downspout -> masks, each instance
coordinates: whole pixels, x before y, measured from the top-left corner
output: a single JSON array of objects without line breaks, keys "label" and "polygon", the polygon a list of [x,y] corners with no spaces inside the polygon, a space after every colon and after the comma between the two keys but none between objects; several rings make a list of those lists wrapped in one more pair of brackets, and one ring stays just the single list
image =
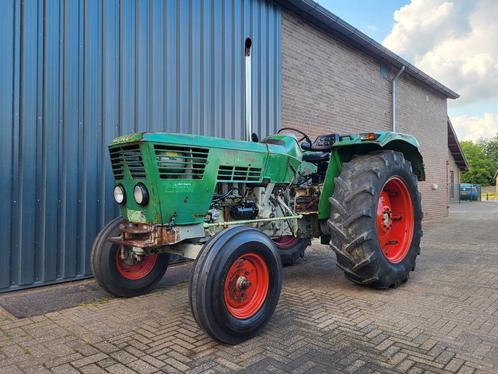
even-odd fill
[{"label": "downspout", "polygon": [[392,132],[396,132],[396,84],[397,80],[400,76],[405,70],[405,66],[403,65],[396,75],[394,77],[391,82],[392,84]]}]

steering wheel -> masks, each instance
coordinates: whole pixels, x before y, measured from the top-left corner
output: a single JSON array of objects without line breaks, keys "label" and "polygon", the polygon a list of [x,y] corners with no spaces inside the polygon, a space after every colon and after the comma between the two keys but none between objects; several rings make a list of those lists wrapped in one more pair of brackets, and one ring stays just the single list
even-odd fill
[{"label": "steering wheel", "polygon": [[277,134],[279,134],[284,131],[291,131],[299,134],[303,136],[297,140],[299,144],[300,143],[304,140],[306,140],[310,147],[312,144],[312,142],[308,135],[306,134],[302,131],[301,130],[289,127],[285,127],[278,130]]}]

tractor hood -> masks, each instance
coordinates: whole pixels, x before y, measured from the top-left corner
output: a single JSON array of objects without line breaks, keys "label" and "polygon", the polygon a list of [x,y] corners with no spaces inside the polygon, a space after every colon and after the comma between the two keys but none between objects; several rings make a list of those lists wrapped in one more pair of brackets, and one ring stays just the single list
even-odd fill
[{"label": "tractor hood", "polygon": [[[109,147],[112,167],[116,185],[122,185],[127,196],[121,207],[122,216],[132,222],[163,224],[189,224],[202,223],[210,205],[217,183],[290,184],[295,178],[303,156],[295,138],[287,135],[276,135],[268,137],[260,143],[184,134],[154,133],[136,133],[115,138]],[[135,201],[133,192],[138,183],[146,187],[149,196],[147,204],[141,206]]]}]

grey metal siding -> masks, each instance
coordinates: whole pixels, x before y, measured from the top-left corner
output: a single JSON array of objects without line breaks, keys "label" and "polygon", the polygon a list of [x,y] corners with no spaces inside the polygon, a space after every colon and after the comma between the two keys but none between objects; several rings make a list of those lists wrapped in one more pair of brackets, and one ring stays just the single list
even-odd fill
[{"label": "grey metal siding", "polygon": [[90,247],[99,229],[116,214],[111,194],[113,183],[106,146],[116,136],[137,131],[183,132],[240,139],[244,130],[244,41],[247,36],[253,38],[253,130],[263,135],[275,132],[280,122],[280,10],[266,0],[156,0],[146,1],[92,0],[68,1],[46,0],[3,0],[0,21],[0,186],[3,195],[0,201],[0,291],[10,290],[89,276],[91,271],[89,261]]}]

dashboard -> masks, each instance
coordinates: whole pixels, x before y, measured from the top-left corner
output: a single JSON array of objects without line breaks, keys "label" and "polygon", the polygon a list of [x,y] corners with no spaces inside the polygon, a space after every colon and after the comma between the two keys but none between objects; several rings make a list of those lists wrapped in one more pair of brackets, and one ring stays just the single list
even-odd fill
[{"label": "dashboard", "polygon": [[314,141],[312,145],[311,150],[316,151],[330,151],[331,148],[334,143],[339,140],[339,135],[337,134],[328,134],[326,135],[321,135],[317,137]]}]

